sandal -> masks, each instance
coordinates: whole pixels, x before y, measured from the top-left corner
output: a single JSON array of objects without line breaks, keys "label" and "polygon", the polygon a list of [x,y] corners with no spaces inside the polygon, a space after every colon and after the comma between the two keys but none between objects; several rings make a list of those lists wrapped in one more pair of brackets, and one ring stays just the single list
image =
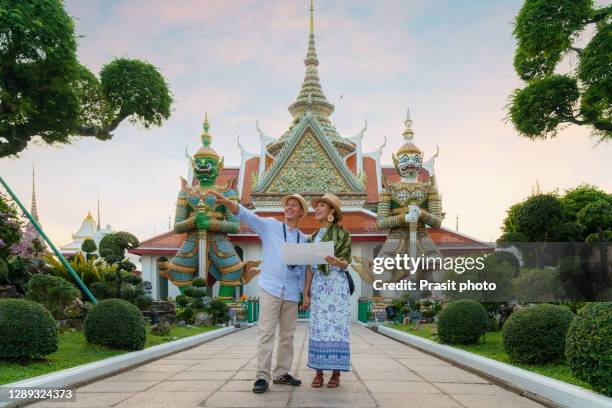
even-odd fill
[{"label": "sandal", "polygon": [[330,379],[327,384],[327,387],[330,388],[335,388],[339,386],[340,384],[340,372],[338,371],[334,371]]},{"label": "sandal", "polygon": [[317,372],[312,381],[311,386],[314,388],[318,388],[322,387],[324,380],[323,373],[321,372]]}]

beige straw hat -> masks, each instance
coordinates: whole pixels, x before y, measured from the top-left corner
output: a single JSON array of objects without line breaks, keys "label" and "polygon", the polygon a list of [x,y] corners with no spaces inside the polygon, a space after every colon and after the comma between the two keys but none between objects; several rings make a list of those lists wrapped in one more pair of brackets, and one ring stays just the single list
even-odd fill
[{"label": "beige straw hat", "polygon": [[320,197],[316,197],[312,199],[311,203],[313,208],[315,207],[320,200],[328,204],[335,209],[335,221],[337,222],[341,220],[343,216],[341,209],[341,200],[335,195],[331,193],[327,193]]},{"label": "beige straw hat", "polygon": [[287,201],[288,200],[292,198],[298,200],[303,210],[303,214],[301,218],[303,218],[307,216],[308,212],[308,206],[306,200],[299,194],[295,193],[293,194],[287,195],[282,197],[281,200],[281,206],[284,207]]}]

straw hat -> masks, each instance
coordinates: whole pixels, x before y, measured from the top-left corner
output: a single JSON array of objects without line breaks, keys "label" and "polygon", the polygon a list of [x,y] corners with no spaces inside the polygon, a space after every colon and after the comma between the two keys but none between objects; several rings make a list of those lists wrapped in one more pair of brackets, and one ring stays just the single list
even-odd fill
[{"label": "straw hat", "polygon": [[332,207],[335,211],[335,221],[337,222],[341,220],[343,216],[341,209],[341,200],[335,195],[331,193],[326,193],[321,197],[317,197],[312,199],[311,203],[313,208],[315,208],[318,202],[322,201],[326,203]]},{"label": "straw hat", "polygon": [[295,193],[293,194],[287,195],[282,197],[281,200],[281,206],[284,207],[287,201],[288,200],[292,198],[298,200],[303,210],[303,214],[301,218],[303,218],[307,216],[308,212],[308,206],[306,200],[299,194]]}]

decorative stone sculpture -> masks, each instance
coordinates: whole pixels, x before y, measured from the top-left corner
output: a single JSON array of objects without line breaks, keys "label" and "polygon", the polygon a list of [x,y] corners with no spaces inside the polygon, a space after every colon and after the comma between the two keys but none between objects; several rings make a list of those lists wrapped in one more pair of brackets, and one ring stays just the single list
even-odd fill
[{"label": "decorative stone sculpture", "polygon": [[[413,142],[414,133],[412,129],[412,121],[408,112],[405,122],[406,128],[403,134],[406,143],[392,156],[394,164],[400,176],[400,181],[394,184],[383,181],[383,188],[379,195],[377,211],[377,227],[382,230],[389,230],[387,238],[377,258],[395,258],[398,254],[402,256],[407,255],[412,258],[422,258],[423,262],[428,258],[440,258],[441,254],[428,234],[426,226],[440,227],[443,217],[440,197],[437,189],[433,167],[433,161],[438,153],[423,166],[423,153]],[[365,258],[353,257],[357,263],[353,266],[364,281],[371,283],[375,280],[386,282],[395,282],[405,277],[412,272],[419,278],[433,278],[427,269],[421,267],[415,271],[408,271],[403,268],[385,268],[381,274],[373,274],[371,261]]]},{"label": "decorative stone sculpture", "polygon": [[216,281],[220,282],[219,298],[232,301],[235,297],[235,287],[247,283],[260,272],[256,268],[260,262],[249,261],[243,262],[235,251],[227,234],[238,232],[240,225],[238,218],[222,205],[216,205],[215,198],[210,192],[215,191],[238,202],[238,193],[227,185],[222,187],[214,184],[223,166],[223,161],[211,146],[212,137],[209,133],[209,125],[207,114],[203,125],[202,146],[193,156],[192,165],[194,176],[198,181],[198,185],[190,186],[185,179],[181,178],[181,190],[178,194],[174,230],[178,233],[187,233],[187,237],[179,250],[169,263],[161,267],[160,274],[167,278],[183,292],[184,288],[192,284],[193,279],[199,276],[205,279],[210,287]]}]

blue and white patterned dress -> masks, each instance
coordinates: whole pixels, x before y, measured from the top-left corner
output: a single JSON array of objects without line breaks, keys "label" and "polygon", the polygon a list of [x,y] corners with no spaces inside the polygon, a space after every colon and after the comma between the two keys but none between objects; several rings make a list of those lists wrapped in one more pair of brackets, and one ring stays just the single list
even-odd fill
[{"label": "blue and white patterned dress", "polygon": [[[348,281],[345,272],[336,267],[330,267],[330,273],[326,275],[313,266],[313,280],[311,285],[310,324],[308,367],[315,369],[328,370],[350,371],[350,323],[351,317]],[[327,229],[322,227],[313,242],[320,242]]]}]

